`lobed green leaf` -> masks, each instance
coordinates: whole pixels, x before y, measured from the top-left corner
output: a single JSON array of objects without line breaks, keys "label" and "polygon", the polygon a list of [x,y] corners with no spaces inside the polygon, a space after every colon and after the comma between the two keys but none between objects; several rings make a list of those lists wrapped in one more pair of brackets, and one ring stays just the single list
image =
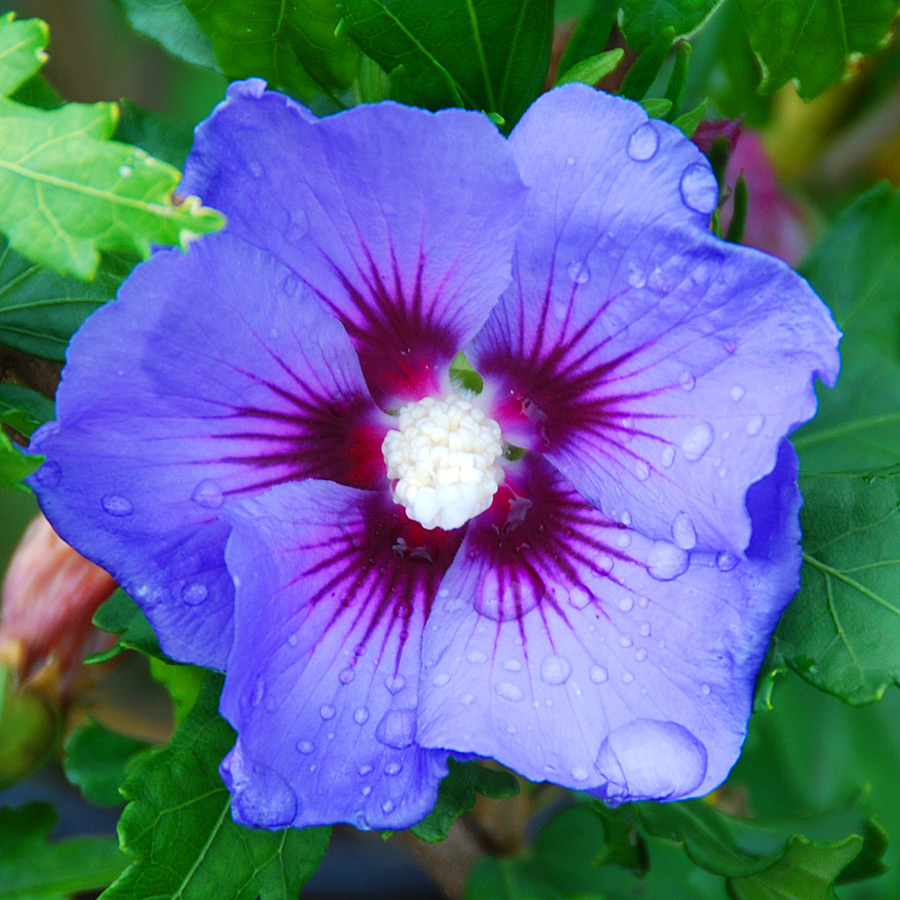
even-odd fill
[{"label": "lobed green leaf", "polygon": [[122,847],[134,862],[102,896],[102,900],[131,900],[135,898],[164,897],[173,900],[207,900],[211,897],[226,897],[232,900],[295,900],[303,884],[317,868],[328,843],[329,829],[250,830],[234,823],[230,814],[230,796],[217,771],[218,764],[234,742],[234,731],[216,712],[223,678],[212,673],[208,674],[194,707],[167,747],[150,753],[133,767],[122,790],[129,802],[118,825]]},{"label": "lobed green leaf", "polygon": [[0,16],[0,96],[6,96],[14,92],[38,71],[46,59],[45,47],[48,39],[48,29],[46,23],[38,19],[15,21],[15,13],[10,12]]},{"label": "lobed green leaf", "polygon": [[844,75],[850,55],[873,53],[884,43],[900,6],[897,0],[739,0],[744,22],[753,48],[764,70],[762,90],[770,94],[789,80],[797,81],[800,95],[806,99],[812,99]]},{"label": "lobed green leaf", "polygon": [[132,599],[122,590],[118,588],[97,610],[93,618],[93,623],[102,630],[121,635],[118,644],[106,651],[95,654],[88,658],[87,662],[94,663],[104,662],[116,656],[124,649],[131,649],[151,657],[165,660],[152,627],[143,612]]},{"label": "lobed green leaf", "polygon": [[855,705],[879,700],[889,685],[900,682],[900,483],[900,466],[870,474],[801,476],[801,487],[806,501],[800,516],[804,535],[804,564],[800,591],[776,630],[776,646],[787,662],[809,682]]},{"label": "lobed green leaf", "polygon": [[218,66],[211,39],[201,29],[182,0],[116,0],[123,10],[129,23],[134,30],[156,42],[168,52],[192,64],[218,70]]}]

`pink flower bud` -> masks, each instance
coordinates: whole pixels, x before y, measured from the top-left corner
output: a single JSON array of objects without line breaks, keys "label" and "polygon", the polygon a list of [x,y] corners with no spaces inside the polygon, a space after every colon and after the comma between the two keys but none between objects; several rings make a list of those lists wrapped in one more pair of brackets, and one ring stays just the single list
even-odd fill
[{"label": "pink flower bud", "polygon": [[30,523],[13,555],[3,583],[0,611],[0,658],[15,675],[20,686],[26,686],[55,702],[67,705],[79,692],[79,686],[86,676],[82,663],[85,656],[111,646],[116,637],[99,630],[91,622],[97,608],[116,589],[116,583],[108,573],[83,557],[59,538],[42,514]]}]

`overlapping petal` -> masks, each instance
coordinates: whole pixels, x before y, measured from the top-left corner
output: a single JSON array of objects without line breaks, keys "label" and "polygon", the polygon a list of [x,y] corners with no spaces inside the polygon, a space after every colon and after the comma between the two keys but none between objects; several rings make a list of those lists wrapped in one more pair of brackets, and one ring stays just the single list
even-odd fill
[{"label": "overlapping petal", "polygon": [[343,327],[306,296],[296,278],[269,255],[236,238],[223,234],[194,245],[187,254],[163,251],[138,268],[120,291],[120,299],[99,310],[74,338],[57,405],[58,421],[37,432],[31,448],[48,459],[31,480],[46,514],[61,536],[108,570],[141,603],[158,632],[165,651],[177,659],[223,668],[230,648],[233,587],[222,556],[229,528],[218,517],[228,497],[257,492],[286,479],[314,477],[367,487],[386,483],[380,445],[387,423],[368,394],[356,356]]},{"label": "overlapping petal", "polygon": [[302,107],[254,80],[232,85],[227,99],[197,131],[195,146],[187,162],[182,190],[227,213],[230,231],[268,250],[291,269],[348,328],[373,395],[385,408],[438,391],[447,365],[458,350],[474,336],[510,279],[509,260],[525,194],[506,142],[484,115],[452,109],[435,114],[390,103],[355,109],[317,121]]},{"label": "overlapping petal", "polygon": [[362,828],[401,828],[420,820],[433,807],[440,778],[446,774],[446,751],[421,749],[417,737],[417,703],[422,633],[435,591],[459,543],[458,535],[425,533],[383,495],[319,481],[310,481],[278,487],[262,496],[232,506],[228,515],[235,524],[226,554],[237,585],[234,646],[229,663],[221,709],[239,732],[238,743],[223,765],[223,774],[234,795],[234,818],[249,825],[273,827],[344,821]]},{"label": "overlapping petal", "polygon": [[805,282],[776,259],[712,238],[707,225],[717,199],[715,179],[707,162],[676,128],[646,118],[638,106],[573,84],[538,99],[509,139],[530,195],[514,261],[515,280],[469,352],[479,370],[494,386],[498,415],[510,440],[544,452],[577,489],[609,516],[653,538],[685,542],[684,548],[744,550],[752,526],[743,504],[747,488],[773,468],[780,439],[815,413],[814,375],[832,384],[837,374],[837,330],[824,307]]},{"label": "overlapping petal", "polygon": [[733,764],[744,738],[756,673],[777,619],[799,584],[797,461],[791,446],[784,442],[776,471],[753,487],[754,555],[740,560],[734,555],[686,551],[669,542],[654,541],[611,520],[589,504],[545,461],[526,456],[524,477],[515,487],[530,503],[511,497],[471,525],[456,560],[444,579],[424,640],[419,735],[423,745],[472,752],[497,759],[533,780],[549,780],[578,789],[591,789],[608,800],[671,799],[703,795],[721,782]]}]

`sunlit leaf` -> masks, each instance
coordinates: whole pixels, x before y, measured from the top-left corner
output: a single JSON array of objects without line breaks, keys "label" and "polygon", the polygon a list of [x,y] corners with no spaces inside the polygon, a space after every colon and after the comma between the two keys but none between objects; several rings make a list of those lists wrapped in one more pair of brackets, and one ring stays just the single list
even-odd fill
[{"label": "sunlit leaf", "polygon": [[38,19],[15,21],[15,14],[10,12],[0,17],[0,96],[10,95],[40,69],[46,59],[44,50],[48,37],[47,24]]}]

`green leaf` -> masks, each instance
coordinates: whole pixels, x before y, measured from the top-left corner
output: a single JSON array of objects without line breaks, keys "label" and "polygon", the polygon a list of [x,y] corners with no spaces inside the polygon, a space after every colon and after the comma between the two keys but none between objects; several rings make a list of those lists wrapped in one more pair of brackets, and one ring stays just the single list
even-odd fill
[{"label": "green leaf", "polygon": [[210,672],[193,709],[167,748],[153,751],[133,767],[122,791],[130,801],[118,826],[124,851],[135,861],[102,896],[103,900],[130,900],[153,897],[183,900],[207,900],[211,897],[226,897],[233,900],[295,900],[303,884],[317,868],[328,843],[329,829],[250,830],[237,825],[231,820],[230,796],[217,771],[218,764],[234,742],[234,732],[216,711],[223,678]]},{"label": "green leaf", "polygon": [[13,249],[60,272],[91,279],[98,270],[102,250],[128,252],[147,257],[152,243],[185,245],[191,237],[216,230],[224,224],[221,215],[200,205],[196,198],[175,199],[172,195],[181,177],[177,169],[147,155],[143,150],[108,140],[116,126],[117,110],[114,104],[71,104],[56,110],[41,110],[4,99],[0,104],[0,192],[8,199],[0,214],[0,230],[5,232]]},{"label": "green leaf", "polygon": [[[672,46],[675,36],[675,31],[671,28],[666,28],[646,48],[630,68],[622,84],[621,95],[634,100],[642,100],[659,74]],[[671,100],[668,100],[670,110],[672,108]]]},{"label": "green leaf", "polygon": [[672,124],[679,128],[685,135],[686,137],[691,138],[705,115],[706,109],[707,101],[703,100],[698,106],[673,120]]},{"label": "green leaf", "polygon": [[770,94],[792,79],[797,80],[800,96],[811,99],[842,78],[851,54],[867,54],[875,52],[885,41],[900,5],[896,0],[738,0],[751,44],[764,70],[762,90]]},{"label": "green leaf", "polygon": [[127,861],[118,848],[115,840],[103,838],[75,838],[50,844],[46,841],[56,818],[50,807],[39,803],[31,803],[16,809],[0,808],[0,900],[63,900],[76,893],[101,889],[110,883],[121,871]]},{"label": "green leaf", "polygon": [[553,29],[551,0],[521,0],[502,2],[495,0],[446,0],[437,15],[433,0],[340,0],[339,5],[349,32],[358,45],[390,74],[402,68],[405,101],[433,109],[456,105],[501,114],[510,128],[542,89],[548,68]]},{"label": "green leaf", "polygon": [[104,662],[117,655],[124,649],[132,649],[154,658],[166,659],[159,647],[155,633],[145,615],[133,600],[123,590],[118,589],[97,609],[92,622],[104,631],[120,634],[120,639],[114,647],[106,651],[92,655],[86,661],[92,663]]},{"label": "green leaf", "polygon": [[723,0],[619,0],[622,11],[622,29],[629,46],[639,52],[644,51],[666,28],[672,28],[675,36],[680,37],[688,35],[701,27]]},{"label": "green leaf", "polygon": [[22,480],[37,469],[43,460],[40,456],[25,456],[19,448],[15,446],[4,432],[0,431],[0,487],[9,490],[23,487]]},{"label": "green leaf", "polygon": [[804,561],[800,591],[780,622],[776,634],[777,647],[789,664],[809,682],[855,705],[879,700],[888,686],[900,680],[900,466],[867,475],[807,475],[800,478],[805,501],[800,517],[804,535]]},{"label": "green leaf", "polygon": [[838,841],[822,844],[812,842],[801,836],[793,837],[784,857],[768,870],[748,877],[731,880],[729,887],[733,900],[831,900],[835,897],[833,886],[840,873],[859,853],[864,839],[854,834]]},{"label": "green leaf", "polygon": [[559,65],[559,71],[566,71],[581,61],[604,52],[616,20],[619,4],[618,0],[592,0],[589,8],[579,19],[578,23],[567,44]]},{"label": "green leaf", "polygon": [[16,429],[23,435],[30,436],[37,427],[53,419],[55,414],[53,401],[33,390],[16,384],[0,383],[0,420]]},{"label": "green leaf", "polygon": [[862,195],[840,216],[810,252],[799,268],[832,310],[839,327],[846,333],[841,343],[842,371],[835,390],[819,389],[819,408],[816,418],[793,437],[804,471],[826,471],[873,468],[895,464],[900,458],[900,319],[897,312],[897,286],[900,282],[900,193],[883,184]]},{"label": "green leaf", "polygon": [[30,261],[10,248],[8,242],[0,235],[0,343],[25,353],[61,362],[65,360],[65,350],[72,335],[89,315],[115,295],[118,287],[131,266],[132,261],[106,256],[94,280],[90,282],[59,274]]},{"label": "green leaf", "polygon": [[72,732],[65,743],[64,771],[69,781],[80,788],[86,800],[94,804],[102,806],[121,806],[125,801],[119,790],[126,778],[126,765],[136,754],[147,751],[148,745],[141,741],[111,732],[94,722],[90,722]]},{"label": "green leaf", "polygon": [[624,51],[621,47],[589,57],[577,63],[557,79],[556,86],[573,82],[579,82],[594,86],[603,78],[615,70],[624,55]]},{"label": "green leaf", "polygon": [[451,758],[448,762],[449,773],[441,782],[435,807],[427,817],[410,830],[423,841],[436,842],[445,840],[450,827],[457,818],[475,805],[478,793],[491,798],[506,798],[514,796],[519,792],[519,785],[510,773],[487,769],[474,762],[461,763]]},{"label": "green leaf", "polygon": [[167,662],[159,658],[150,658],[150,669],[152,677],[166,688],[173,703],[176,725],[180,725],[187,716],[195,704],[201,688],[205,670],[195,666]]},{"label": "green leaf", "polygon": [[192,64],[218,70],[216,59],[211,39],[201,29],[182,0],[115,0],[123,9],[129,23],[134,30],[156,42],[171,54]]},{"label": "green leaf", "polygon": [[691,44],[683,40],[675,44],[674,62],[672,71],[666,91],[666,98],[672,102],[672,107],[669,117],[669,122],[679,116],[684,98],[693,50]]},{"label": "green leaf", "polygon": [[49,34],[47,24],[39,19],[15,21],[15,13],[10,12],[0,17],[0,96],[6,96],[14,92],[38,71],[46,59],[45,48]]},{"label": "green leaf", "polygon": [[663,98],[648,98],[640,101],[640,104],[651,118],[662,118],[667,115],[670,110],[672,105],[670,100]]},{"label": "green leaf", "polygon": [[185,5],[203,31],[211,37],[215,55],[224,74],[230,79],[259,76],[274,86],[283,86],[289,93],[309,98],[315,90],[329,91],[349,87],[356,78],[358,54],[348,36],[337,33],[339,17],[334,0],[293,0],[289,4],[281,0],[254,0],[253,4],[242,0],[183,0]]}]

